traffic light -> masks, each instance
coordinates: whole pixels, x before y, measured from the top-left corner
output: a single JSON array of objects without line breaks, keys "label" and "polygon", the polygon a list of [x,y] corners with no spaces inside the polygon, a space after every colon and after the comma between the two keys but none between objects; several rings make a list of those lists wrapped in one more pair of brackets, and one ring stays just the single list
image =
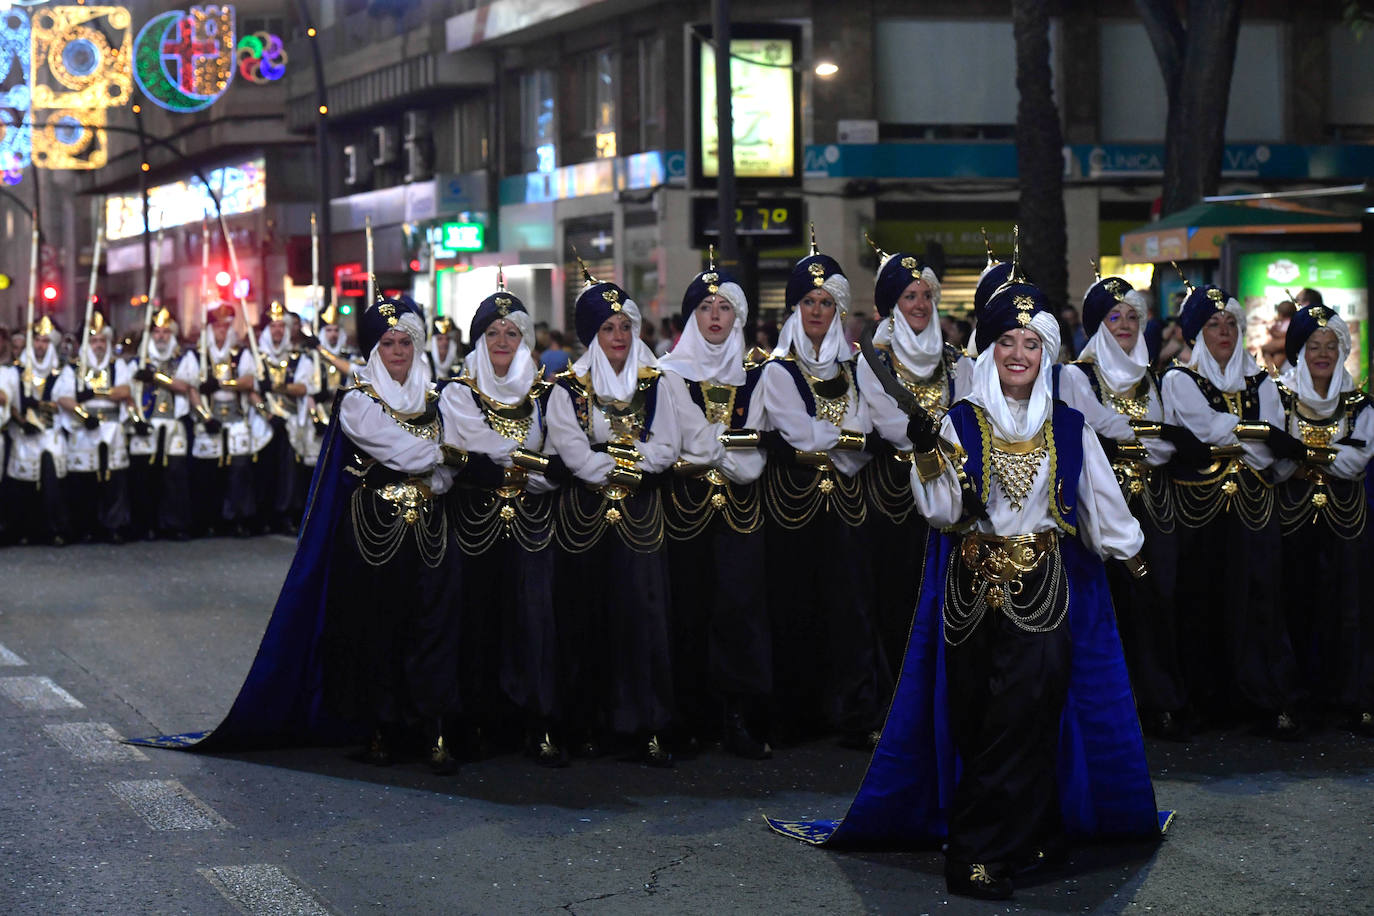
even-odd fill
[{"label": "traffic light", "polygon": [[228,271],[221,270],[216,273],[214,278],[216,286],[223,290],[227,290],[230,286],[232,282],[232,277]]},{"label": "traffic light", "polygon": [[48,282],[41,287],[41,297],[45,303],[52,304],[58,299],[59,291],[56,285]]}]

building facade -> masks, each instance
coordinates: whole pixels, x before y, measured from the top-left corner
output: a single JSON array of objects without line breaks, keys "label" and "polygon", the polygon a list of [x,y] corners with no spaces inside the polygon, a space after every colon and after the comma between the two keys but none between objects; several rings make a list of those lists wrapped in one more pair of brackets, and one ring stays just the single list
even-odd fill
[{"label": "building facade", "polygon": [[[712,6],[705,0],[307,0],[302,4],[238,3],[238,30],[285,36],[286,74],[270,84],[235,83],[205,111],[179,115],[143,102],[143,128],[166,143],[140,153],[135,133],[111,133],[109,164],[94,172],[47,172],[42,179],[63,208],[51,215],[67,269],[63,307],[73,316],[82,301],[94,218],[107,219],[113,232],[101,292],[124,304],[146,290],[145,242],[140,236],[143,183],[177,215],[164,231],[160,291],[196,326],[202,277],[197,169],[215,186],[252,189],[226,218],[234,236],[250,312],[276,298],[305,313],[313,309],[309,222],[327,198],[330,229],[321,281],[347,307],[361,306],[368,258],[364,228],[371,223],[376,280],[464,324],[503,266],[511,287],[552,327],[568,327],[579,276],[573,246],[596,275],[616,278],[655,322],[676,313],[682,289],[703,262],[712,193],[695,175],[714,122],[697,88]],[[819,247],[838,258],[853,280],[856,311],[871,311],[872,236],[883,248],[923,251],[944,262],[947,308],[962,310],[985,257],[981,226],[1005,255],[1017,212],[1015,49],[1008,1],[953,2],[733,0],[731,16],[737,35],[776,27],[796,37],[782,66],[737,54],[740,63],[783,71],[794,80],[798,158],[791,179],[740,183],[747,268],[759,310],[776,314],[787,269],[804,250],[803,227],[814,222]],[[1374,168],[1374,57],[1340,22],[1340,3],[1248,2],[1227,117],[1223,192],[1271,191],[1362,181]],[[1160,192],[1166,100],[1158,65],[1132,2],[1058,3],[1051,27],[1052,63],[1064,139],[1071,298],[1092,281],[1092,259],[1123,271],[1121,234],[1148,221]],[[736,83],[736,147],[758,140],[740,115],[785,114],[789,103],[759,83],[743,101]],[[3,271],[22,279],[24,218],[6,211]],[[166,4],[132,3],[135,28]],[[323,151],[329,176],[320,195],[317,149]],[[133,112],[121,108],[110,123],[134,128]],[[216,274],[228,259],[217,241],[211,253]],[[823,79],[813,66],[824,59],[839,69]],[[23,280],[4,293],[13,313]]]}]

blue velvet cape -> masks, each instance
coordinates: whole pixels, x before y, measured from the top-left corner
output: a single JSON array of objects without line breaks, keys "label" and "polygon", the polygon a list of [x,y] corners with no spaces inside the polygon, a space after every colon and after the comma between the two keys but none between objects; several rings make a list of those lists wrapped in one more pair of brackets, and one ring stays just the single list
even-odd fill
[{"label": "blue velvet cape", "polygon": [[218,751],[311,744],[324,745],[356,742],[365,738],[365,731],[330,716],[324,707],[321,638],[325,624],[333,542],[337,525],[348,524],[347,502],[358,481],[344,470],[351,446],[338,421],[341,391],[337,393],[334,408],[311,483],[296,552],[249,673],[226,717],[214,730],[131,739],[129,743],[143,746]]},{"label": "blue velvet cape", "polygon": [[[1145,756],[1143,738],[1125,665],[1103,562],[1074,535],[1059,540],[1069,586],[1068,624],[1072,638],[1070,685],[1061,719],[1057,775],[1064,826],[1070,837],[1158,837],[1172,818],[1172,812],[1158,812]],[[959,764],[949,727],[942,606],[948,562],[959,538],[933,530],[928,543],[920,593],[900,677],[882,734],[858,792],[843,820],[787,821],[765,818],[774,831],[816,845],[938,847],[947,835]],[[1057,445],[1069,458],[1080,438],[1063,434],[1056,422]],[[970,437],[971,451],[979,449]]]}]

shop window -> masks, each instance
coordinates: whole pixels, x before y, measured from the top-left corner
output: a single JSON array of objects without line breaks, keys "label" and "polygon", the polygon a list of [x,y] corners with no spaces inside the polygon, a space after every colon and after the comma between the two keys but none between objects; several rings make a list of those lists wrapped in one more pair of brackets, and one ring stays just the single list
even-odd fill
[{"label": "shop window", "polygon": [[1329,42],[1329,76],[1327,93],[1328,133],[1332,139],[1368,141],[1374,138],[1374,53],[1370,53],[1374,35],[1366,33],[1362,39],[1355,36],[1351,29],[1342,24],[1331,27]]},{"label": "shop window", "polygon": [[[880,20],[875,31],[875,68],[877,110],[882,137],[998,139],[1010,136],[1016,119],[1017,101],[1014,40],[1010,21],[972,20],[894,19]],[[939,74],[940,91],[928,91],[917,76],[921,74]]]},{"label": "shop window", "polygon": [[596,158],[611,158],[616,156],[616,94],[615,59],[611,50],[603,49],[586,56],[581,63],[581,83],[583,135],[594,138]]},{"label": "shop window", "polygon": [[522,74],[520,78],[520,138],[522,154],[522,171],[552,172],[558,165],[555,98],[555,73],[550,70],[538,70]]},{"label": "shop window", "polygon": [[640,150],[662,149],[665,145],[666,99],[664,72],[666,64],[664,43],[661,35],[651,35],[640,40],[638,57],[639,65],[639,112]]}]

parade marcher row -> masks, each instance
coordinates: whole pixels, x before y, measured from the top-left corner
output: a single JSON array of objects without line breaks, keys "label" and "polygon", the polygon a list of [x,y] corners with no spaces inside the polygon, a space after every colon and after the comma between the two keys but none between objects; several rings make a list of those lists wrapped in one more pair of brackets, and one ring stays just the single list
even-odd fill
[{"label": "parade marcher row", "polygon": [[[1236,301],[1213,285],[1190,290],[1180,317],[1193,357],[1156,379],[1147,369],[1138,296],[1121,278],[1100,278],[1083,299],[1087,344],[1075,363],[1055,366],[1060,327],[1040,290],[992,256],[976,291],[975,359],[943,344],[937,277],[913,255],[881,252],[874,294],[881,320],[859,359],[841,332],[851,293],[841,267],[814,247],[788,281],[789,316],[771,355],[746,349],[748,305],[737,282],[708,263],[683,296],[683,339],[660,360],[639,340],[640,309],[623,288],[585,274],[574,317],[586,354],[549,379],[535,365],[530,313],[502,284],[479,305],[469,330],[473,348],[458,379],[436,386],[424,319],[407,299],[379,299],[360,318],[361,363],[334,395],[293,564],[252,671],[228,719],[199,741],[206,747],[354,740],[377,765],[419,749],[443,773],[493,734],[517,732],[530,756],[550,767],[615,746],[656,767],[707,738],[746,758],[768,758],[772,742],[836,733],[844,744],[877,751],[845,827],[775,821],[777,830],[815,842],[908,838],[947,843],[946,881],[955,892],[1004,898],[1014,875],[1053,860],[1080,835],[1159,835],[1140,726],[1180,739],[1196,728],[1250,717],[1275,737],[1295,738],[1323,704],[1368,721],[1374,630],[1359,573],[1366,553],[1364,477],[1374,418],[1340,366],[1350,349],[1346,326],[1324,306],[1302,310],[1290,326],[1292,374],[1280,384],[1257,369],[1239,344]],[[287,366],[256,393],[299,397]]]},{"label": "parade marcher row", "polygon": [[[355,364],[333,307],[322,314],[319,337],[292,344],[287,311],[273,302],[258,339],[257,357],[236,328],[238,309],[223,301],[210,306],[198,346],[182,347],[177,320],[164,308],[151,314],[145,339],[119,356],[111,329],[100,312],[94,312],[75,364],[58,360],[57,331],[50,318],[39,319],[15,364],[0,367],[0,425],[4,430],[0,478],[0,536],[6,543],[63,543],[99,539],[117,543],[130,536],[181,539],[195,535],[295,532],[335,391],[349,382]],[[450,378],[461,365],[456,344],[445,331],[434,336],[438,378]]]}]

